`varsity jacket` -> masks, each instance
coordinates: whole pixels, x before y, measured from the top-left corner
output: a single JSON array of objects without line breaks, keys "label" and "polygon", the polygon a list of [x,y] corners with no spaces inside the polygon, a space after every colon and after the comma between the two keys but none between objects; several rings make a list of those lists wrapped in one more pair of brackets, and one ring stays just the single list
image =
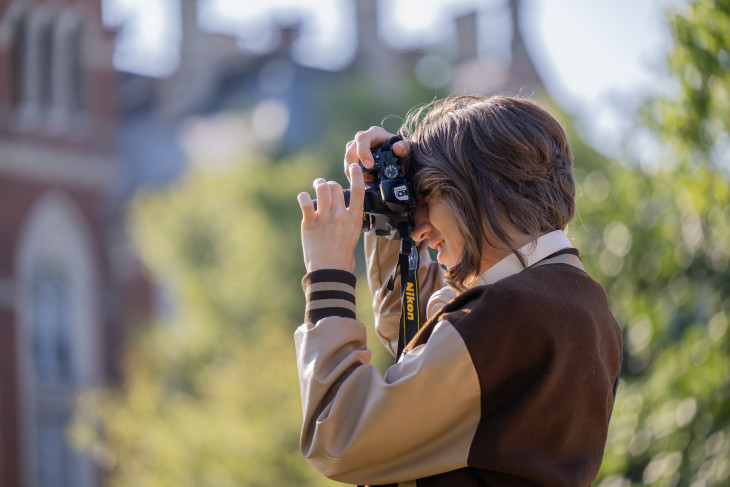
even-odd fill
[{"label": "varsity jacket", "polygon": [[[610,311],[603,288],[586,274],[565,233],[558,231],[543,236],[521,249],[527,260],[526,269],[513,254],[487,270],[473,287],[460,294],[449,288],[441,288],[441,271],[423,248],[418,274],[421,303],[428,319],[396,364],[382,375],[370,363],[365,327],[355,319],[355,276],[344,271],[322,270],[307,274],[303,281],[307,304],[304,323],[294,332],[303,412],[300,446],[303,455],[318,471],[335,480],[352,484],[417,486],[585,486],[593,482],[601,463],[619,373],[622,342],[621,333]],[[369,285],[372,293],[377,335],[393,354],[396,346],[400,306],[400,293],[384,291],[398,253],[398,243],[367,235],[365,243]]]}]

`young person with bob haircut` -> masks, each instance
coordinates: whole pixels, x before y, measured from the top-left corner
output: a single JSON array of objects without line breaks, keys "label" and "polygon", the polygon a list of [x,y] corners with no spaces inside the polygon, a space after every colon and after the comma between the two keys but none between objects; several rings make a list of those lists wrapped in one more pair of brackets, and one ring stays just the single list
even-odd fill
[{"label": "young person with bob haircut", "polygon": [[[572,153],[563,128],[548,112],[532,101],[516,97],[459,96],[438,101],[410,113],[398,134],[404,138],[393,147],[412,176],[419,205],[414,211],[413,237],[421,255],[417,274],[424,324],[396,363],[382,375],[369,361],[365,327],[355,317],[355,250],[362,228],[364,177],[358,162],[372,168],[372,151],[393,136],[378,126],[359,133],[346,146],[345,171],[351,184],[350,206],[346,207],[341,185],[321,179],[313,181],[318,203],[316,212],[309,193],[297,197],[302,211],[302,242],[307,273],[303,282],[307,302],[304,323],[294,332],[304,417],[300,448],[313,467],[332,479],[352,484],[430,486],[587,486],[595,479],[601,463],[620,370],[622,338],[602,287],[586,273],[564,230],[575,213]],[[385,289],[399,253],[399,242],[365,234],[367,278],[373,297],[376,335],[395,356],[401,308],[401,294]],[[427,246],[438,251],[437,262],[432,262]]]}]

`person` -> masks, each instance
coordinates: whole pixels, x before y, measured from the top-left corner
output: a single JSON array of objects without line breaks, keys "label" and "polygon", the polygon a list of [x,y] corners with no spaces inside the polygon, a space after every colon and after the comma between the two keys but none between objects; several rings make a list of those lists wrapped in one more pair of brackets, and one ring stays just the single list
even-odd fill
[{"label": "person", "polygon": [[[572,153],[564,130],[555,118],[533,101],[517,97],[456,96],[437,101],[410,113],[398,133],[404,138],[393,147],[412,177],[418,199],[412,234],[420,252],[418,283],[425,322],[397,362],[382,375],[370,362],[365,326],[355,318],[355,250],[362,228],[364,179],[359,160],[366,168],[374,165],[370,149],[388,141],[392,134],[377,126],[358,133],[346,147],[345,170],[352,187],[348,209],[339,183],[314,180],[318,209],[307,192],[297,196],[302,212],[302,244],[307,275],[302,280],[306,298],[305,322],[294,332],[303,412],[300,448],[307,460],[324,475],[344,483],[378,485],[461,486],[586,486],[594,480],[601,464],[620,370],[622,338],[602,287],[586,273],[564,230],[575,213]],[[368,284],[373,296],[376,334],[395,356],[402,296],[385,288],[397,260],[399,242],[368,234],[364,238]],[[437,253],[437,263],[431,260],[428,246]]]}]

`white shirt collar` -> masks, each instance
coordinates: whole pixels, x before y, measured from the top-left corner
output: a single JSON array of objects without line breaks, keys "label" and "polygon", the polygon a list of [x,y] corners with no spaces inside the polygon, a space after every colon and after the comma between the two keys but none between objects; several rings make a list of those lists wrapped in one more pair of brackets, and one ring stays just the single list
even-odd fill
[{"label": "white shirt collar", "polygon": [[554,253],[565,248],[573,247],[566,234],[561,230],[555,230],[542,236],[522,247],[520,251],[524,256],[528,266],[523,266],[519,259],[515,254],[511,254],[498,262],[482,274],[474,283],[472,287],[480,285],[492,284],[504,278],[518,273]]}]

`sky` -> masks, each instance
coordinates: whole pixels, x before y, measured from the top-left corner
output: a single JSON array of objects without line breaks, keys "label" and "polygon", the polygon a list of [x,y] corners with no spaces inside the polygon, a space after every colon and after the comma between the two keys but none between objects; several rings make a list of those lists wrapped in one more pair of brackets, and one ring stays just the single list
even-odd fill
[{"label": "sky", "polygon": [[[612,154],[624,134],[632,129],[632,114],[642,99],[652,94],[671,93],[674,88],[666,75],[665,60],[671,48],[670,35],[666,21],[666,9],[682,9],[685,0],[614,0],[607,2],[580,0],[523,0],[523,35],[532,58],[552,97],[567,111],[577,118],[586,137],[603,152]],[[202,29],[238,36],[240,44],[248,49],[264,51],[272,45],[271,26],[302,18],[301,36],[294,49],[295,59],[302,64],[333,70],[339,69],[350,63],[356,47],[355,33],[351,28],[355,14],[352,0],[199,0],[199,16]],[[179,0],[103,0],[104,21],[108,26],[121,28],[114,62],[118,69],[155,76],[164,76],[173,70],[177,62]],[[506,0],[380,0],[387,10],[381,19],[380,34],[394,47],[417,47],[444,40],[454,35],[453,27],[442,21],[473,10],[481,11],[480,26],[484,42],[505,36],[488,35],[505,29],[505,22],[493,15]]]}]

